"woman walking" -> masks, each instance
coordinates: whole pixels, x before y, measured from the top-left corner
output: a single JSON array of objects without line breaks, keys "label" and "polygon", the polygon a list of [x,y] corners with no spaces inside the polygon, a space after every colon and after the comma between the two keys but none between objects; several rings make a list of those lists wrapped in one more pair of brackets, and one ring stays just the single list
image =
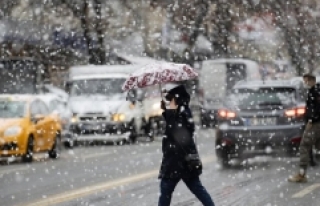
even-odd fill
[{"label": "woman walking", "polygon": [[193,194],[201,201],[204,206],[215,206],[210,196],[202,184],[199,177],[202,172],[202,166],[195,143],[193,139],[193,135],[195,130],[195,126],[192,119],[192,114],[190,108],[189,109],[190,96],[183,85],[180,85],[170,90],[166,96],[166,100],[170,102],[168,110],[162,100],[161,107],[164,111],[163,116],[166,122],[166,126],[165,137],[163,138],[162,147],[163,157],[159,177],[161,179],[160,188],[159,206],[169,206],[171,202],[172,194],[177,184],[182,180]]}]

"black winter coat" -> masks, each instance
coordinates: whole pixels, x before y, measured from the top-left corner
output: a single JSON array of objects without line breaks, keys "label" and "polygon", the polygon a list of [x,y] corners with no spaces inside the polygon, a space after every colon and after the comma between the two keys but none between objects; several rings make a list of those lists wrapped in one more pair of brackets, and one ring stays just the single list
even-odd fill
[{"label": "black winter coat", "polygon": [[[196,147],[195,143],[193,139],[193,135],[195,130],[195,126],[192,119],[192,115],[191,110],[187,107],[185,107],[182,112],[180,107],[176,110],[166,110],[163,112],[163,116],[166,122],[166,126],[165,137],[163,138],[162,145],[163,158],[160,170],[159,178],[190,178],[198,176],[202,173],[201,169],[192,172],[188,169],[187,164],[185,158],[187,154],[194,154],[198,153]],[[179,128],[182,128],[189,133],[189,137],[188,141],[183,141],[175,132],[179,131]]]},{"label": "black winter coat", "polygon": [[309,89],[307,98],[306,103],[306,107],[305,120],[306,122],[310,121],[314,123],[316,122],[320,122],[320,85],[318,84],[315,85],[315,86]]}]

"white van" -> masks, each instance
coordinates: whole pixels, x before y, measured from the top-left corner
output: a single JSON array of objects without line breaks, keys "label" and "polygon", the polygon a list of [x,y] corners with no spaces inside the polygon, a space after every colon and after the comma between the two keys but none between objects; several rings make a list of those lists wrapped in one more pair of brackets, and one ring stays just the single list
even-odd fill
[{"label": "white van", "polygon": [[143,89],[137,89],[129,92],[123,92],[121,88],[125,81],[131,73],[156,60],[148,58],[141,57],[132,59],[131,64],[123,65],[87,65],[71,67],[69,71],[69,79],[67,85],[67,89],[69,93],[69,99],[68,104],[73,114],[73,117],[70,126],[70,130],[72,134],[72,138],[75,142],[88,141],[97,141],[121,143],[128,141],[135,141],[139,135],[149,137],[152,141],[155,134],[150,127],[151,125],[150,121],[154,122],[154,117],[161,117],[160,99],[160,94],[155,98],[145,98]]},{"label": "white van", "polygon": [[199,100],[202,108],[201,115],[201,123],[205,126],[214,125],[217,111],[221,105],[222,100],[223,100],[236,83],[242,80],[261,80],[260,65],[256,62],[251,60],[238,58],[231,58],[229,59],[223,59],[207,60],[202,62],[202,66],[199,73]]}]

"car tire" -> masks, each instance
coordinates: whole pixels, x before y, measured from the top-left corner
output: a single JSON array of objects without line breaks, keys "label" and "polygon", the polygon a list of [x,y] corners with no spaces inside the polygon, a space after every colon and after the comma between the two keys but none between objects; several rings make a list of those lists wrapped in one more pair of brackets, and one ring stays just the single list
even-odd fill
[{"label": "car tire", "polygon": [[75,141],[72,140],[64,142],[64,144],[65,148],[70,149],[72,149],[74,146],[74,142]]},{"label": "car tire", "polygon": [[130,129],[129,142],[131,144],[135,144],[137,141],[138,136],[137,132],[135,128],[135,122],[136,121],[132,120],[130,125]]},{"label": "car tire", "polygon": [[[229,151],[226,147],[222,145],[220,141],[217,141],[216,144],[216,154],[218,162],[224,170],[225,169],[230,167],[230,161],[231,159],[229,155]],[[219,131],[218,131],[216,136],[219,136]]]},{"label": "car tire", "polygon": [[55,159],[59,158],[59,157],[61,153],[61,137],[60,133],[57,133],[55,139],[55,141],[52,147],[48,152],[50,158]]},{"label": "car tire", "polygon": [[22,161],[25,162],[29,162],[29,163],[33,161],[33,154],[34,150],[33,152],[34,146],[34,140],[32,136],[29,136],[27,143],[26,153],[22,156]]},{"label": "car tire", "polygon": [[[154,120],[152,117],[149,121],[149,123],[148,123],[150,128],[149,132],[147,134],[148,137],[150,142],[153,142],[155,139],[156,133],[157,133],[158,125]],[[156,124],[157,126],[155,126]]]},{"label": "car tire", "polygon": [[203,129],[207,129],[208,127],[208,123],[206,121],[202,120],[201,121],[201,128]]},{"label": "car tire", "polygon": [[219,156],[218,157],[218,161],[221,166],[223,169],[227,169],[230,168],[231,164],[230,166],[230,160],[232,159],[230,159],[228,154],[227,151],[221,151],[222,154]]},{"label": "car tire", "polygon": [[121,140],[116,142],[116,143],[118,146],[122,146],[125,145],[126,141],[127,140],[123,139]]}]

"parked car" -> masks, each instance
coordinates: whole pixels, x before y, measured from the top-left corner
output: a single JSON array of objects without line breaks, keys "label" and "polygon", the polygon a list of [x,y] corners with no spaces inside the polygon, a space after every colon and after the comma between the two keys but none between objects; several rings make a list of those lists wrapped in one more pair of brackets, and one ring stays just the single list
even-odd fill
[{"label": "parked car", "polygon": [[304,91],[302,83],[287,81],[245,81],[237,83],[224,102],[223,108],[218,111],[218,127],[216,131],[216,153],[220,163],[224,166],[228,166],[231,159],[236,158],[242,159],[252,157],[259,155],[274,155],[278,156],[287,155],[296,155],[303,131],[304,123],[303,117],[305,112]]},{"label": "parked car", "polygon": [[33,154],[40,152],[48,152],[50,158],[56,158],[60,155],[61,131],[61,125],[51,113],[45,103],[35,96],[23,95],[0,95],[0,114],[1,122],[0,131],[2,135],[0,139],[0,156],[4,157],[21,156],[23,161],[30,162],[33,160]]},{"label": "parked car", "polygon": [[49,109],[50,113],[56,117],[57,121],[59,121],[62,127],[61,135],[63,144],[68,148],[72,148],[74,146],[74,142],[72,136],[69,131],[69,127],[72,117],[72,113],[67,104],[69,104],[65,101],[66,100],[55,94],[51,94],[47,93],[49,94],[38,95],[38,96],[42,101],[46,103],[46,104]]}]

